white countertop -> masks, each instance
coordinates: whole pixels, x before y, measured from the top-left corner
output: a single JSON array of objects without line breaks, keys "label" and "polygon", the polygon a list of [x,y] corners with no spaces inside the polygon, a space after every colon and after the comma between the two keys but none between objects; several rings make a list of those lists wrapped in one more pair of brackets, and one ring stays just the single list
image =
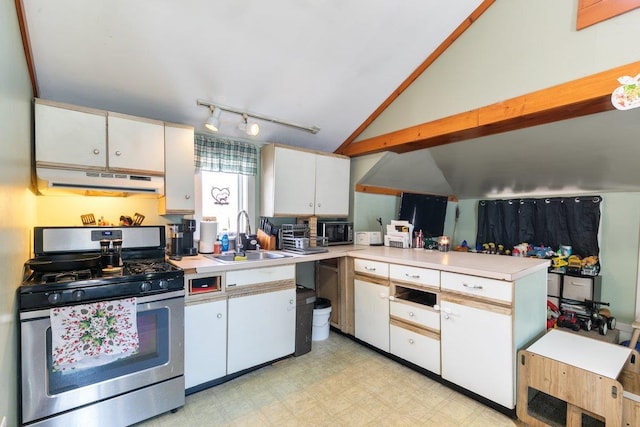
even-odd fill
[{"label": "white countertop", "polygon": [[309,255],[303,255],[287,252],[281,252],[291,256],[284,258],[223,264],[201,255],[183,257],[181,261],[170,261],[175,265],[185,270],[194,270],[198,273],[220,272],[279,265],[293,264],[301,262],[309,262],[345,256],[367,259],[385,262],[392,262],[419,267],[435,269],[457,273],[475,275],[502,280],[513,281],[537,271],[544,270],[549,266],[549,260],[450,251],[446,252],[431,251],[422,249],[403,249],[380,246],[341,245],[328,247],[328,252]]}]

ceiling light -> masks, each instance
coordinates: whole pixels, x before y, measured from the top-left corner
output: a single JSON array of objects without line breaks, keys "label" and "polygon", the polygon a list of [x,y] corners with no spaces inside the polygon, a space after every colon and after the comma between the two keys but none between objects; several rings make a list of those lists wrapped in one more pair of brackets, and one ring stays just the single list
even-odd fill
[{"label": "ceiling light", "polygon": [[220,116],[222,111],[219,107],[209,106],[211,113],[210,117],[208,119],[205,124],[206,128],[214,132],[218,131],[220,127]]},{"label": "ceiling light", "polygon": [[247,117],[249,117],[282,125],[309,132],[315,134],[321,130],[316,126],[307,126],[294,123],[256,113],[245,111],[232,107],[216,104],[201,100],[197,100],[197,105],[208,107],[212,112],[211,116],[204,125],[209,129],[213,131],[217,131],[219,127],[219,120],[220,112],[223,111],[234,113],[243,116],[244,121],[240,126],[246,126],[242,129],[248,134],[254,136],[258,134],[259,130],[259,126],[255,123],[247,123]]},{"label": "ceiling light", "polygon": [[259,131],[259,127],[258,123],[248,122],[248,118],[247,114],[243,114],[242,117],[243,117],[243,121],[242,123],[238,125],[238,128],[250,136],[254,136],[258,135]]}]

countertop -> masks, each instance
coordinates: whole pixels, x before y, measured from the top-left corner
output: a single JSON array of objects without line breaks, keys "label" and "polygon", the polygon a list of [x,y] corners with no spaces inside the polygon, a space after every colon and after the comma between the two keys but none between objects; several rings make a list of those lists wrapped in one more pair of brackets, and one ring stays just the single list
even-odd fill
[{"label": "countertop", "polygon": [[186,274],[220,272],[272,266],[294,264],[302,262],[311,262],[320,260],[346,256],[384,262],[393,262],[405,265],[442,270],[457,273],[481,276],[501,280],[512,281],[541,270],[547,270],[550,260],[473,253],[455,252],[442,252],[419,249],[404,249],[381,246],[340,245],[328,247],[328,252],[308,255],[301,255],[289,252],[281,252],[290,256],[283,258],[225,264],[212,260],[202,255],[183,257],[181,261],[170,261],[175,265],[185,270]]}]

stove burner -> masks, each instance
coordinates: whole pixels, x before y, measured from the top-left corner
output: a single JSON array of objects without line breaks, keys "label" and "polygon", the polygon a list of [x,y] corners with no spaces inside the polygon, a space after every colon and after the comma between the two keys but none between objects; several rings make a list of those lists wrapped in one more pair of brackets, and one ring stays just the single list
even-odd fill
[{"label": "stove burner", "polygon": [[152,261],[148,261],[146,262],[131,262],[127,263],[127,267],[128,271],[132,274],[143,274],[160,272],[171,271],[171,265],[161,261],[156,262]]},{"label": "stove burner", "polygon": [[46,284],[49,283],[59,283],[75,281],[80,280],[90,279],[92,276],[92,270],[88,269],[83,269],[85,270],[81,270],[62,272],[54,272],[42,273],[41,282]]}]

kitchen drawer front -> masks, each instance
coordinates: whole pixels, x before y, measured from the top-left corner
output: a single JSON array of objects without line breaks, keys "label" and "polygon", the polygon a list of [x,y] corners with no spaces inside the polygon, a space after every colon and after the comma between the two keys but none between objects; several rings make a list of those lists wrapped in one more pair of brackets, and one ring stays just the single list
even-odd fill
[{"label": "kitchen drawer front", "polygon": [[390,325],[390,352],[395,355],[403,359],[437,374],[440,374],[440,340],[435,337],[427,336],[407,329],[397,325]]},{"label": "kitchen drawer front", "polygon": [[389,278],[389,264],[383,262],[373,261],[363,259],[355,258],[354,261],[354,271],[363,274],[385,278]]},{"label": "kitchen drawer front", "polygon": [[[594,284],[597,277],[577,277],[565,275],[562,288],[562,298],[580,301],[587,299],[592,300],[596,299],[594,296]],[[599,299],[598,295],[597,299]]]},{"label": "kitchen drawer front", "polygon": [[418,304],[414,304],[407,302],[394,300],[390,302],[390,315],[407,321],[436,331],[440,331],[440,314],[437,310],[425,307],[426,308],[419,307]]},{"label": "kitchen drawer front", "polygon": [[552,296],[559,297],[561,294],[561,289],[562,275],[555,273],[548,273],[547,280],[547,295]]},{"label": "kitchen drawer front", "polygon": [[513,283],[511,282],[461,274],[446,272],[442,272],[441,277],[441,289],[451,291],[489,300],[502,302],[511,303],[513,299]]},{"label": "kitchen drawer front", "polygon": [[413,284],[435,288],[440,288],[440,272],[437,270],[432,270],[423,268],[392,264],[389,267],[389,275],[390,279]]},{"label": "kitchen drawer front", "polygon": [[295,279],[295,264],[288,265],[260,268],[244,270],[226,271],[226,287],[229,288],[265,283],[275,282]]}]

